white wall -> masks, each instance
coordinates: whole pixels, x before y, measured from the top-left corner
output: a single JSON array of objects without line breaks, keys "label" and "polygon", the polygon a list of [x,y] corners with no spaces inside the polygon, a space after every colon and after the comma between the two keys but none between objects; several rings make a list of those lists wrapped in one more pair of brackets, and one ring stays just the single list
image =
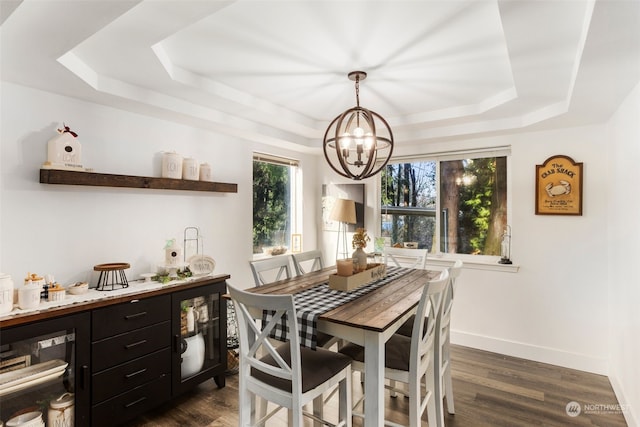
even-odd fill
[{"label": "white wall", "polygon": [[[26,272],[53,273],[63,283],[91,278],[96,263],[120,261],[131,262],[130,279],[153,268],[162,258],[165,238],[181,238],[186,226],[199,226],[204,237],[205,252],[217,261],[216,271],[232,274],[231,283],[243,288],[253,284],[247,262],[251,257],[251,154],[254,149],[301,158],[304,175],[304,248],[324,247],[330,262],[335,250],[335,236],[319,233],[321,183],[344,182],[317,157],[288,153],[200,130],[14,85],[2,84],[0,175],[0,270],[19,280]],[[638,257],[640,235],[638,223],[638,108],[640,97],[637,88],[609,125],[604,125],[437,144],[417,148],[425,152],[482,145],[512,145],[511,223],[513,230],[512,260],[521,266],[518,273],[465,269],[461,277],[453,319],[453,342],[598,373],[610,374],[620,400],[637,411],[640,406],[638,289],[631,265]],[[226,194],[48,185],[38,184],[38,171],[46,156],[46,143],[63,120],[78,132],[84,151],[84,164],[100,172],[159,176],[158,151],[172,149],[212,163],[216,180],[238,183],[238,194]],[[584,203],[582,216],[535,216],[534,211],[535,165],[556,154],[565,154],[584,164]],[[365,224],[372,233],[378,217],[375,178],[367,181]]]},{"label": "white wall", "polygon": [[640,312],[638,304],[640,300],[640,290],[636,263],[640,261],[640,193],[637,188],[640,181],[640,97],[640,84],[628,97],[609,124],[607,138],[610,149],[609,163],[608,196],[605,200],[610,213],[608,220],[609,226],[608,242],[609,254],[609,269],[610,327],[608,331],[610,338],[609,356],[610,360],[610,378],[621,404],[625,405],[627,411],[625,415],[630,426],[640,424],[640,342]]},{"label": "white wall", "polygon": [[[589,371],[607,373],[607,311],[602,309],[607,297],[599,287],[606,281],[607,208],[601,197],[607,190],[606,138],[604,126],[589,127],[437,144],[413,148],[424,153],[478,146],[512,145],[511,165],[513,177],[510,190],[512,210],[509,222],[512,226],[512,260],[520,266],[519,273],[466,269],[461,277],[452,323],[452,340],[457,343]],[[555,154],[563,154],[585,164],[583,216],[535,216],[535,166]],[[377,223],[377,196],[368,188],[366,227],[375,236]],[[337,175],[324,167],[325,180],[333,180]]]},{"label": "white wall", "polygon": [[[317,157],[276,150],[198,129],[10,84],[2,83],[0,172],[0,271],[10,274],[17,283],[29,272],[52,274],[63,284],[81,280],[98,280],[92,266],[107,262],[129,262],[132,268],[126,272],[129,280],[137,279],[141,273],[152,271],[165,259],[163,249],[166,239],[175,238],[182,244],[185,227],[198,226],[204,239],[204,253],[213,257],[217,263],[216,272],[232,274],[231,283],[242,288],[254,285],[247,262],[252,257],[252,151],[257,150],[299,158],[303,170],[305,214],[313,219],[318,197],[315,182]],[[83,164],[97,172],[160,177],[160,151],[173,150],[211,164],[215,181],[238,183],[238,194],[51,185],[39,184],[39,170],[46,157],[47,142],[64,122],[78,133],[83,152]],[[312,222],[303,226],[303,246],[308,249],[316,246],[316,225]]]},{"label": "white wall", "polygon": [[[461,277],[452,319],[452,339],[454,343],[610,376],[629,425],[635,425],[640,401],[640,311],[638,305],[640,290],[633,266],[640,258],[639,194],[637,190],[640,134],[638,122],[640,101],[640,89],[636,89],[610,124],[427,145],[411,149],[424,153],[487,146],[511,145],[511,209],[509,222],[512,226],[512,260],[521,267],[517,273],[465,268]],[[584,164],[583,216],[557,216],[535,215],[535,166],[556,154],[566,155]],[[379,212],[375,191],[368,187],[366,226],[375,236]],[[326,167],[320,171],[325,183],[336,180],[337,175]],[[615,402],[588,402],[609,405]],[[376,183],[369,179],[370,187],[376,187]]]}]

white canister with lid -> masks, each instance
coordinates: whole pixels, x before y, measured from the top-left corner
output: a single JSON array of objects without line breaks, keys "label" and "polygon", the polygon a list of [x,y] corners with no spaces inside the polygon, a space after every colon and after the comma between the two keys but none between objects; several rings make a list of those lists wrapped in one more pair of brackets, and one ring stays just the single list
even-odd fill
[{"label": "white canister with lid", "polygon": [[14,287],[13,282],[10,275],[4,273],[0,273],[0,314],[4,314],[12,311],[13,307],[14,295]]},{"label": "white canister with lid", "polygon": [[182,174],[182,178],[186,180],[199,180],[199,173],[198,164],[196,160],[192,158],[184,158],[183,163]]},{"label": "white canister with lid", "polygon": [[181,155],[177,153],[173,152],[163,152],[162,163],[162,177],[165,178],[182,179],[182,172],[183,160]]},{"label": "white canister with lid", "polygon": [[34,284],[29,280],[23,285],[18,288],[18,304],[21,309],[31,309],[39,307],[41,297],[42,285],[38,283]]},{"label": "white canister with lid", "polygon": [[71,393],[64,393],[59,398],[49,401],[48,417],[48,421],[47,425],[50,427],[74,427],[74,395]]},{"label": "white canister with lid", "polygon": [[200,172],[199,177],[200,181],[204,181],[211,182],[212,180],[212,171],[211,166],[207,163],[202,163],[200,166]]}]

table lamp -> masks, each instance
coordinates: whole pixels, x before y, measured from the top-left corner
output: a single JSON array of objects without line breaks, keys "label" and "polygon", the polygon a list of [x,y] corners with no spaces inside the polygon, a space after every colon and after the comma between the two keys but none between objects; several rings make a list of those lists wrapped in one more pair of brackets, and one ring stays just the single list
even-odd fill
[{"label": "table lamp", "polygon": [[[330,215],[330,219],[339,223],[338,228],[338,233],[336,255],[336,259],[345,258],[349,257],[347,247],[347,237],[346,232],[347,224],[355,224],[356,222],[355,201],[347,199],[342,199],[338,198],[335,202]],[[340,246],[342,242],[342,252],[340,252]]]}]

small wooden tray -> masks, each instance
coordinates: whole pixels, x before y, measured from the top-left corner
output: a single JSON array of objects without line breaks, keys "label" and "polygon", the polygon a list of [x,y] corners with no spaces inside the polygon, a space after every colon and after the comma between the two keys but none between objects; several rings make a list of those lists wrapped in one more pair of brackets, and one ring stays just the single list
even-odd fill
[{"label": "small wooden tray", "polygon": [[130,264],[126,263],[108,263],[106,264],[99,264],[94,266],[94,271],[111,271],[122,270],[130,268]]},{"label": "small wooden tray", "polygon": [[329,276],[329,288],[334,290],[347,291],[351,291],[374,281],[384,278],[386,275],[386,264],[369,264],[365,271],[349,276],[339,276],[336,274]]}]

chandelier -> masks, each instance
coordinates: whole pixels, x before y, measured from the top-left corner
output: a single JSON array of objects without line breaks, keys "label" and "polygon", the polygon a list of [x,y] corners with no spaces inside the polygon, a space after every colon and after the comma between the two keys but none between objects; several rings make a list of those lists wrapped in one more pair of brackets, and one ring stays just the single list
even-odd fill
[{"label": "chandelier", "polygon": [[323,146],[325,158],[334,171],[340,175],[355,180],[362,180],[377,174],[388,162],[392,154],[394,143],[393,134],[386,120],[378,114],[360,106],[359,93],[359,83],[366,78],[367,74],[362,71],[353,71],[348,74],[348,78],[355,82],[356,106],[344,111],[331,122],[324,135]]}]

